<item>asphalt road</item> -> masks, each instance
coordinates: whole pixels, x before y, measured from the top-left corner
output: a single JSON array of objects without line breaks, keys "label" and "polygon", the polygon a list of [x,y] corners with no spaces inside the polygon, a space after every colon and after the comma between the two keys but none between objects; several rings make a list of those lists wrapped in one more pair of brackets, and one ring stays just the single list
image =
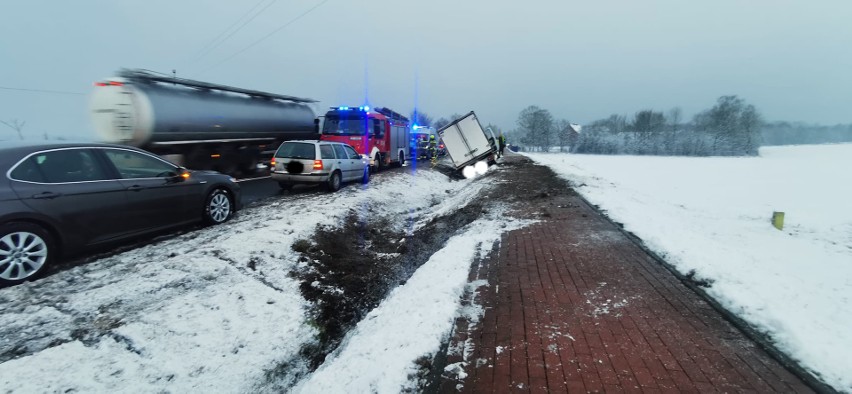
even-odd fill
[{"label": "asphalt road", "polygon": [[[285,191],[281,190],[277,183],[268,176],[262,176],[237,180],[242,189],[242,204],[243,208],[275,196],[307,193],[326,192],[318,186],[306,185],[297,185],[289,191]],[[403,171],[416,171],[417,165],[411,162],[407,162],[403,167],[389,168],[385,169],[378,174],[373,174],[372,178],[388,176]],[[426,165],[428,169],[428,163]]]},{"label": "asphalt road", "polygon": [[242,191],[242,206],[245,207],[252,204],[273,196],[276,196],[286,192],[282,191],[276,182],[275,182],[268,176],[263,177],[244,179],[238,181]]}]

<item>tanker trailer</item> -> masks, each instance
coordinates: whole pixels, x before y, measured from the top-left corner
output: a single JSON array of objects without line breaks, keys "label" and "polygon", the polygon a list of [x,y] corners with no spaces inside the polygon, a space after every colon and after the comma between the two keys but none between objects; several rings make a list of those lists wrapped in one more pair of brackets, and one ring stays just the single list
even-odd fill
[{"label": "tanker trailer", "polygon": [[255,171],[259,164],[267,163],[282,141],[297,139],[319,139],[317,119],[309,104],[317,101],[312,100],[154,74],[143,70],[121,70],[117,76],[97,83],[90,100],[90,110],[95,129],[104,141],[140,147],[192,169],[211,169],[230,174],[249,174]]}]

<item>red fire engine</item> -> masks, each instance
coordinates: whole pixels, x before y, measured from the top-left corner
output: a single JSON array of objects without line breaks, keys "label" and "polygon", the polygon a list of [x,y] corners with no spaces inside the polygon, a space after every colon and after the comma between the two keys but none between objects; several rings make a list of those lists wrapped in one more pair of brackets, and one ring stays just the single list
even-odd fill
[{"label": "red fire engine", "polygon": [[409,121],[405,116],[386,108],[372,108],[368,106],[354,107],[333,107],[326,113],[322,130],[321,140],[335,141],[347,143],[353,147],[360,153],[367,156],[374,171],[378,171],[390,165],[403,165],[409,150]]}]

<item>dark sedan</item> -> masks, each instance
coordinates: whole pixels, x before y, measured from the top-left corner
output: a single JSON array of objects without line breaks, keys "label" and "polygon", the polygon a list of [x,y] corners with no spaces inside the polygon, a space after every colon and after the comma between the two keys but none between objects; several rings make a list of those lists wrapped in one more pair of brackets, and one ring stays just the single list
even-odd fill
[{"label": "dark sedan", "polygon": [[227,221],[240,206],[240,187],[230,176],[208,171],[190,171],[142,150],[118,145],[69,143],[39,144],[11,144],[3,141],[0,145],[0,256],[0,285],[14,284],[34,277],[46,266],[62,255],[140,235],[200,221],[215,225]]}]

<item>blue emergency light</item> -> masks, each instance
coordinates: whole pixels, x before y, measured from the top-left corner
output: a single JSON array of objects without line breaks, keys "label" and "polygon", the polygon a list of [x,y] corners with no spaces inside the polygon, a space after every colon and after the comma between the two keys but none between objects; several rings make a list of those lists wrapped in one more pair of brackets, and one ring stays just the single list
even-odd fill
[{"label": "blue emergency light", "polygon": [[363,111],[368,112],[370,111],[370,107],[368,106],[353,107],[345,106],[340,106],[338,107],[331,107],[331,109],[334,109],[342,111],[355,110]]}]

